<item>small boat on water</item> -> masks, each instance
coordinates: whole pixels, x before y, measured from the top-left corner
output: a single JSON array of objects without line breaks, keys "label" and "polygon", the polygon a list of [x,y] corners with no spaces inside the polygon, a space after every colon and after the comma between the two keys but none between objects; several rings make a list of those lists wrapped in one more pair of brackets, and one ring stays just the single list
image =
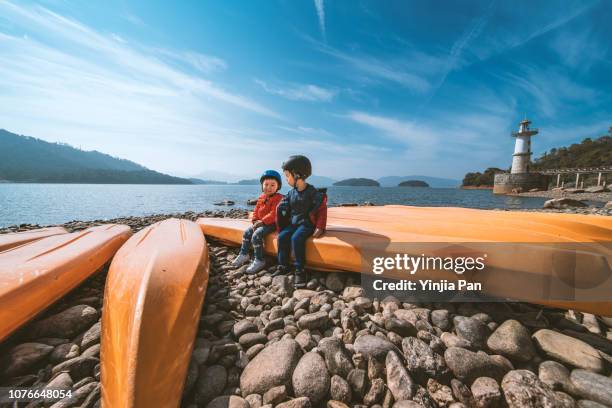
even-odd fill
[{"label": "small boat on water", "polygon": [[5,250],[0,253],[0,342],[17,329],[77,286],[107,263],[121,246],[131,235],[131,229],[124,225],[110,224],[88,228],[78,232],[68,233],[62,228],[54,230],[54,235]]},{"label": "small boat on water", "polygon": [[[306,244],[307,267],[320,270],[372,273],[370,262],[374,256],[386,257],[408,252],[412,255],[438,255],[448,253],[471,253],[488,250],[487,266],[495,269],[494,279],[489,278],[483,292],[491,296],[518,299],[560,307],[568,307],[603,315],[612,315],[612,303],[604,301],[612,286],[610,267],[612,259],[612,217],[534,212],[501,211],[440,207],[389,206],[335,207],[328,209],[328,226],[326,234],[320,238],[308,240]],[[200,218],[197,222],[206,236],[234,245],[241,245],[243,232],[250,223],[248,220],[221,218]],[[543,298],[533,295],[551,278],[562,282],[563,288],[554,287],[557,292],[564,290],[563,296]],[[417,278],[456,280],[461,276],[453,272],[445,273],[430,270],[416,273]],[[277,253],[276,233],[267,236],[264,247],[269,256]],[[403,280],[408,276],[395,270],[385,277]],[[599,297],[585,298],[584,293],[594,293],[586,290],[598,290]],[[567,291],[576,289],[584,295],[572,298]],[[569,299],[586,299],[598,301],[569,301]]]},{"label": "small boat on water", "polygon": [[69,231],[62,227],[49,227],[47,228],[43,228],[20,232],[0,234],[0,252],[11,248],[54,235],[65,234]]},{"label": "small boat on water", "polygon": [[203,234],[196,224],[186,220],[168,219],[152,225],[135,234],[117,253],[111,264],[105,287],[101,345],[101,389],[102,405],[106,407],[175,407],[179,406],[208,281],[209,262],[207,246]]}]

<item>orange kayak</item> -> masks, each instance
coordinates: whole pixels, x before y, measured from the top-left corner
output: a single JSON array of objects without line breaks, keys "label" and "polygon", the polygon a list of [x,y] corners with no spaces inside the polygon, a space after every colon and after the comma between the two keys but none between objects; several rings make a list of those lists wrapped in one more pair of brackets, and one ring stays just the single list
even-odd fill
[{"label": "orange kayak", "polygon": [[102,321],[101,360],[102,405],[108,407],[175,407],[179,406],[208,281],[208,251],[203,234],[196,224],[187,220],[168,219],[145,228],[132,237],[117,253],[111,265],[106,283]]},{"label": "orange kayak", "polygon": [[79,232],[55,235],[9,249],[0,253],[0,342],[14,331],[81,283],[108,262],[119,248],[132,235],[128,226],[112,224],[89,228]]},{"label": "orange kayak", "polygon": [[[497,254],[488,257],[487,264],[505,270],[494,280],[490,278],[484,291],[493,296],[508,297],[507,293],[521,293],[526,280],[515,278],[520,274],[527,279],[541,279],[548,263],[554,256],[550,254],[553,245],[574,245],[591,246],[598,254],[604,253],[596,260],[611,263],[612,217],[566,214],[485,210],[441,207],[416,207],[391,205],[366,207],[334,207],[328,209],[327,231],[323,237],[316,239],[309,239],[306,244],[306,257],[309,268],[330,271],[348,271],[364,273],[372,273],[371,269],[366,269],[364,259],[374,256],[388,256],[402,252],[412,246],[416,254],[436,255],[444,248],[459,247],[485,248]],[[250,224],[248,220],[220,218],[202,218],[197,221],[205,235],[233,245],[240,245],[244,229]],[[606,280],[609,289],[612,278],[598,273],[591,275],[581,270],[579,276],[569,276],[565,280],[575,279],[581,288]],[[574,303],[576,308],[604,315],[612,314],[612,303],[607,302]],[[428,271],[429,275],[421,273],[415,278],[457,280],[458,276],[454,273],[440,275],[437,271]],[[267,254],[274,255],[277,251],[276,234],[267,235],[264,247]],[[386,276],[406,280],[406,274],[394,274]],[[564,308],[568,302],[560,302]],[[537,298],[528,298],[535,303]]]},{"label": "orange kayak", "polygon": [[62,227],[49,227],[47,228],[42,228],[28,231],[4,234],[0,234],[0,252],[11,248],[54,235],[64,234],[68,231]]}]

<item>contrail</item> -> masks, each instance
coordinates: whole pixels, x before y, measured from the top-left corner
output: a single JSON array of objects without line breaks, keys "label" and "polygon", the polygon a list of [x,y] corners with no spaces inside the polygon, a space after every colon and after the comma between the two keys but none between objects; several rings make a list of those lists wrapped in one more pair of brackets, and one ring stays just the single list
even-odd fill
[{"label": "contrail", "polygon": [[326,36],[325,17],[324,4],[324,0],[314,0],[315,7],[317,12],[321,33],[324,40],[325,42],[326,40]]}]

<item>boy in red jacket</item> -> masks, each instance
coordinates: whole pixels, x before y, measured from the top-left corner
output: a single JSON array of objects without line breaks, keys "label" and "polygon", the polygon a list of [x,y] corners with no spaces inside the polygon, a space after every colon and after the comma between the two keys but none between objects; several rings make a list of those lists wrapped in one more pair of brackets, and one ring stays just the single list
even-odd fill
[{"label": "boy in red jacket", "polygon": [[237,268],[245,264],[249,261],[249,250],[252,245],[255,259],[246,270],[246,274],[253,274],[262,270],[265,266],[265,262],[263,250],[263,245],[265,236],[276,229],[276,209],[283,196],[279,193],[282,183],[280,174],[273,170],[266,170],[260,178],[260,182],[262,187],[262,193],[258,199],[252,218],[253,225],[246,229],[243,235],[243,241],[239,255],[233,260],[232,265]]}]

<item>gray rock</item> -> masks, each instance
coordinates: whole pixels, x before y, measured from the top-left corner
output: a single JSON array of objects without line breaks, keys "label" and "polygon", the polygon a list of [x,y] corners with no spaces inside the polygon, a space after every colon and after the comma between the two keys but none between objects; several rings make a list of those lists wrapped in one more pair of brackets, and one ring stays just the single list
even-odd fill
[{"label": "gray rock", "polygon": [[395,318],[389,318],[384,321],[384,326],[386,330],[393,332],[403,337],[415,336],[417,333],[416,329],[413,324],[407,321]]},{"label": "gray rock", "polygon": [[485,353],[476,353],[457,347],[451,347],[446,350],[444,356],[446,363],[457,379],[470,384],[478,377],[490,377],[499,380],[503,377],[507,370],[499,365]]},{"label": "gray rock", "polygon": [[557,198],[548,200],[544,202],[543,208],[548,209],[561,209],[571,207],[587,207],[588,205],[581,201],[569,198]]},{"label": "gray rock", "polygon": [[90,347],[81,353],[82,358],[83,357],[94,357],[99,358],[101,345],[99,344],[95,344]]},{"label": "gray rock", "polygon": [[199,376],[199,366],[192,356],[189,364],[184,387],[183,394],[189,394],[195,385]]},{"label": "gray rock", "polygon": [[309,351],[316,346],[316,343],[313,338],[310,331],[306,329],[299,332],[295,339],[305,352]]},{"label": "gray rock", "polygon": [[612,378],[601,375],[586,370],[578,369],[571,371],[570,380],[576,393],[586,399],[591,400],[606,405],[612,406]]},{"label": "gray rock", "polygon": [[319,343],[318,348],[324,355],[327,368],[332,375],[338,375],[344,378],[348,376],[349,372],[354,368],[350,355],[343,345],[342,341],[334,337],[328,337],[323,339]]},{"label": "gray rock", "polygon": [[405,400],[410,400],[414,395],[415,384],[403,364],[398,354],[391,350],[386,356],[386,361],[385,359],[387,385],[393,396],[396,401]]},{"label": "gray rock", "polygon": [[340,293],[344,288],[344,282],[345,274],[336,272],[326,274],[325,282],[325,286],[330,290],[335,291],[333,292]]},{"label": "gray rock", "polygon": [[242,335],[239,339],[239,343],[243,348],[243,349],[247,350],[251,347],[257,344],[265,344],[268,340],[267,336],[261,333],[247,333]]},{"label": "gray rock", "polygon": [[274,408],[310,408],[312,405],[310,401],[307,397],[298,397],[300,398],[295,398],[285,402],[279,404]]},{"label": "gray rock", "polygon": [[540,364],[538,375],[540,380],[554,390],[569,390],[568,386],[570,383],[570,373],[567,368],[558,362],[548,360],[550,361],[545,361]]},{"label": "gray rock", "polygon": [[269,404],[276,405],[284,401],[287,397],[287,389],[285,385],[273,387],[266,391],[263,395],[263,404]]},{"label": "gray rock", "polygon": [[367,358],[371,356],[380,359],[385,358],[388,352],[391,351],[400,352],[393,343],[379,337],[371,335],[362,335],[355,340],[354,345],[355,352],[360,353]]},{"label": "gray rock", "polygon": [[475,405],[474,399],[470,389],[464,384],[460,381],[456,379],[451,379],[451,387],[454,397],[459,401],[465,405],[469,407]]},{"label": "gray rock", "polygon": [[471,387],[471,391],[477,407],[486,408],[499,406],[502,400],[502,394],[497,381],[489,377],[478,377],[473,383]]},{"label": "gray rock", "polygon": [[569,395],[563,392],[559,391],[555,391],[556,403],[559,408],[574,408],[576,407],[576,403],[573,398]]},{"label": "gray rock", "polygon": [[240,385],[241,391],[244,396],[255,393],[261,394],[273,387],[281,385],[290,385],[291,379],[291,375],[297,364],[302,354],[299,344],[295,340],[289,339],[285,339],[270,345],[261,351],[251,360],[242,373],[240,379]]},{"label": "gray rock", "polygon": [[99,319],[99,312],[94,308],[87,305],[76,305],[65,310],[60,313],[51,316],[35,323],[30,327],[29,334],[33,337],[57,337],[61,338],[66,337],[72,338],[94,324]]},{"label": "gray rock", "polygon": [[256,344],[248,349],[246,352],[246,356],[249,361],[253,359],[259,352],[265,348],[265,344]]},{"label": "gray rock", "polygon": [[53,408],[67,408],[71,407],[78,406],[87,398],[89,394],[95,391],[101,385],[97,382],[91,382],[75,390],[70,397],[65,398],[57,402],[50,407]]},{"label": "gray rock", "polygon": [[232,333],[235,338],[238,339],[243,335],[247,333],[254,333],[258,332],[257,326],[249,320],[242,320],[235,323],[232,329]]},{"label": "gray rock", "polygon": [[449,318],[449,311],[444,309],[438,310],[433,310],[430,315],[431,319],[433,325],[439,328],[443,331],[446,331],[450,329],[451,325]]},{"label": "gray rock", "polygon": [[82,336],[79,346],[81,350],[84,350],[95,344],[100,342],[101,328],[101,323],[97,322],[88,329]]},{"label": "gray rock", "polygon": [[330,376],[327,370],[326,364],[323,358],[318,353],[310,352],[303,355],[296,367],[292,376],[292,382],[294,393],[296,397],[307,397],[311,402],[315,404],[322,400],[327,395],[330,388]]},{"label": "gray rock", "polygon": [[299,301],[308,298],[308,299],[316,295],[317,291],[312,290],[308,289],[298,289],[293,292],[293,297]]},{"label": "gray rock", "polygon": [[514,361],[526,362],[531,361],[536,354],[535,346],[534,348],[529,331],[522,324],[516,320],[507,320],[501,324],[487,340],[487,345],[489,349],[497,354],[500,354]]},{"label": "gray rock", "polygon": [[233,395],[229,396],[225,395],[216,398],[206,405],[206,408],[250,408],[248,402],[242,398],[238,396]]},{"label": "gray rock", "polygon": [[43,388],[48,389],[54,389],[52,388],[61,389],[67,389],[73,387],[73,383],[72,379],[68,373],[62,372],[49,381],[49,383]]},{"label": "gray rock", "polygon": [[330,321],[327,313],[323,311],[307,314],[299,318],[298,322],[298,326],[300,329],[319,330],[325,329],[328,325]]},{"label": "gray rock", "polygon": [[490,332],[489,328],[482,322],[476,319],[470,318],[462,318],[456,320],[455,326],[455,330],[458,336],[467,340],[476,347],[480,349],[484,348],[485,345]]},{"label": "gray rock", "polygon": [[358,396],[359,398],[363,398],[367,390],[368,382],[367,374],[365,370],[356,368],[351,371],[348,376],[347,380],[352,390],[353,396]]},{"label": "gray rock", "polygon": [[11,377],[19,375],[26,372],[31,368],[42,362],[54,349],[54,347],[40,343],[24,343],[12,348],[2,360],[0,366],[6,377]]},{"label": "gray rock", "polygon": [[57,346],[50,355],[49,359],[54,365],[59,363],[79,356],[80,349],[79,346],[73,343],[65,343]]},{"label": "gray rock", "polygon": [[392,408],[423,408],[425,407],[421,404],[417,402],[409,400],[400,400],[402,401],[397,401],[393,404]]},{"label": "gray rock", "polygon": [[449,370],[442,356],[436,353],[430,348],[428,344],[417,338],[413,337],[403,338],[402,347],[406,361],[406,365],[409,371],[414,375],[416,380],[423,383],[429,378],[434,378],[438,380],[443,380],[449,374]]},{"label": "gray rock", "polygon": [[203,405],[209,403],[217,397],[221,395],[227,384],[227,373],[226,368],[220,365],[212,365],[214,366],[206,367],[202,366],[200,375],[197,381],[195,399],[196,403]]},{"label": "gray rock", "polygon": [[366,405],[369,406],[382,402],[385,392],[385,384],[383,380],[379,378],[376,378],[371,381],[371,385],[363,400]]},{"label": "gray rock", "polygon": [[327,403],[327,408],[348,408],[350,407],[346,404],[340,401],[333,400],[329,400]]},{"label": "gray rock", "polygon": [[93,369],[99,362],[98,358],[88,357],[84,357],[80,356],[63,362],[55,366],[52,370],[52,375],[61,372],[69,372],[72,379],[76,381],[80,380],[86,377],[93,375]]},{"label": "gray rock", "polygon": [[454,347],[458,347],[472,350],[473,348],[472,343],[467,340],[456,335],[448,332],[443,332],[440,337],[441,340],[447,348]]},{"label": "gray rock", "polygon": [[587,400],[581,400],[576,403],[578,408],[608,408],[606,406],[593,401]]},{"label": "gray rock", "polygon": [[453,394],[451,388],[445,385],[441,384],[435,380],[430,378],[427,382],[427,391],[437,404],[438,406],[442,407],[446,407],[454,401]]},{"label": "gray rock", "polygon": [[514,370],[507,373],[502,380],[501,385],[507,403],[510,408],[538,407],[547,408],[552,408],[557,407],[557,398],[553,390],[540,381],[535,374],[527,370]]},{"label": "gray rock", "polygon": [[335,375],[331,377],[330,394],[331,399],[347,404],[351,403],[352,395],[350,386],[346,380],[338,375]]},{"label": "gray rock", "polygon": [[257,394],[251,394],[247,396],[246,395],[245,399],[249,404],[250,408],[259,408],[262,406],[263,400],[261,395]]},{"label": "gray rock", "polygon": [[576,367],[596,372],[602,372],[604,368],[604,363],[601,356],[597,350],[588,344],[582,341],[566,335],[547,329],[541,329],[534,334],[533,337],[540,349],[554,359],[558,360]]},{"label": "gray rock", "polygon": [[352,300],[356,298],[364,295],[364,289],[359,286],[348,286],[343,289],[342,297],[347,300]]}]

